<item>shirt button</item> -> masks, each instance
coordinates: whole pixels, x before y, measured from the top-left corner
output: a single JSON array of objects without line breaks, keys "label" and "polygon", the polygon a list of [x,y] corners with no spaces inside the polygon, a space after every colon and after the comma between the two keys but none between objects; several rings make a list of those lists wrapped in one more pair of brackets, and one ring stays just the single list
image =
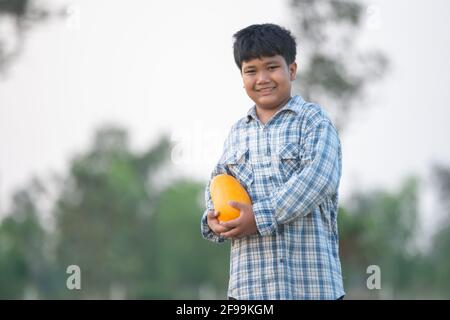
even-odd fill
[{"label": "shirt button", "polygon": [[280,263],[284,263],[284,259],[282,257],[279,261]]}]

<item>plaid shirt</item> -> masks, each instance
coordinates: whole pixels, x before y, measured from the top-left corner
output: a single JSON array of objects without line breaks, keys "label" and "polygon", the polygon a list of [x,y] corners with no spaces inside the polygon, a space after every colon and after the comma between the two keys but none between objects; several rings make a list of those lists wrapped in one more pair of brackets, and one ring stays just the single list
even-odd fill
[{"label": "plaid shirt", "polygon": [[[211,177],[221,173],[227,173],[237,178],[251,196],[258,234],[231,241],[230,274],[228,295],[238,299],[336,299],[344,295],[338,247],[337,213],[338,207],[338,188],[341,175],[341,148],[337,131],[322,108],[315,104],[305,102],[300,96],[294,96],[264,125],[257,119],[255,106],[249,110],[247,116],[235,124],[225,142],[223,154],[214,169]],[[207,210],[213,210],[208,182],[205,194],[207,208],[202,218],[201,229],[204,238],[216,242],[224,242],[223,238],[212,232],[206,221]]]}]

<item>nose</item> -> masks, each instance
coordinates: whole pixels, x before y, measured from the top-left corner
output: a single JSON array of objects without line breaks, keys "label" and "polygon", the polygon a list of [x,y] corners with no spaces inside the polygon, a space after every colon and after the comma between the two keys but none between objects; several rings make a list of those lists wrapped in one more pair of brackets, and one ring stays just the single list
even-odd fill
[{"label": "nose", "polygon": [[268,82],[269,80],[269,75],[267,71],[263,70],[262,70],[258,73],[257,80],[257,84],[263,84]]}]

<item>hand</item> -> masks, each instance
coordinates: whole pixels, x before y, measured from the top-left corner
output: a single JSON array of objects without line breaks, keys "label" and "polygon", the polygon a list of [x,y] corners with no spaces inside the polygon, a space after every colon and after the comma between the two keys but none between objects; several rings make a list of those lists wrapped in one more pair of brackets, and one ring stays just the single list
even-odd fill
[{"label": "hand", "polygon": [[240,210],[240,216],[236,219],[225,222],[220,222],[220,225],[224,227],[229,229],[229,231],[223,232],[222,231],[221,236],[232,239],[245,237],[254,234],[258,231],[253,210],[251,205],[246,204],[234,201],[230,201],[229,205],[239,210]]},{"label": "hand", "polygon": [[219,213],[214,211],[208,211],[207,218],[207,223],[211,230],[218,235],[222,234],[221,233],[229,231],[230,229],[226,227],[221,225],[220,222],[217,217]]}]

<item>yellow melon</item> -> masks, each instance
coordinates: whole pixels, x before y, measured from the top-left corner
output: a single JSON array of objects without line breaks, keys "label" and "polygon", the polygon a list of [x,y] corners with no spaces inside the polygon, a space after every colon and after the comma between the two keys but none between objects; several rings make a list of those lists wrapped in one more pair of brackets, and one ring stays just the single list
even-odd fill
[{"label": "yellow melon", "polygon": [[235,201],[247,204],[251,204],[250,198],[247,192],[237,179],[230,175],[225,174],[221,174],[214,177],[211,182],[210,187],[210,192],[215,211],[219,212],[218,220],[223,221],[227,221],[232,220],[240,216],[240,212],[238,209],[234,208],[227,203],[230,201]]}]

